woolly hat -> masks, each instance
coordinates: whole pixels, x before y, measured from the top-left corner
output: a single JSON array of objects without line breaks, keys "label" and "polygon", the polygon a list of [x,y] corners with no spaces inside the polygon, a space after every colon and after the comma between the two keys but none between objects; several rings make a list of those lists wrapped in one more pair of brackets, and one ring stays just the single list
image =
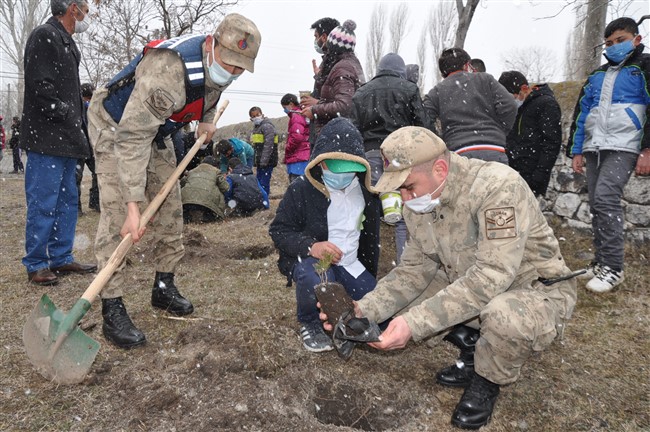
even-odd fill
[{"label": "woolly hat", "polygon": [[388,71],[398,73],[401,78],[406,79],[406,66],[404,61],[401,56],[395,53],[389,53],[382,57],[379,62],[377,68],[378,72],[384,71]]},{"label": "woolly hat", "polygon": [[337,52],[354,51],[356,43],[356,37],[354,31],[356,28],[356,23],[351,20],[346,20],[342,25],[335,28],[329,33],[327,40],[327,47],[329,52]]}]

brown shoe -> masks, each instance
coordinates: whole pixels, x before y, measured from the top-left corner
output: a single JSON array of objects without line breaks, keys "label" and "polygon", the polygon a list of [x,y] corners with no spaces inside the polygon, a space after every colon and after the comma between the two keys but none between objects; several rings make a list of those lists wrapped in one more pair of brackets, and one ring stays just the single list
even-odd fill
[{"label": "brown shoe", "polygon": [[28,272],[28,281],[33,284],[43,286],[56,285],[59,281],[56,275],[48,268],[44,268],[34,272]]},{"label": "brown shoe", "polygon": [[58,275],[66,275],[71,273],[75,273],[82,274],[95,272],[97,269],[97,265],[93,264],[82,264],[75,262],[73,262],[59,267],[55,267],[51,268],[52,272]]}]

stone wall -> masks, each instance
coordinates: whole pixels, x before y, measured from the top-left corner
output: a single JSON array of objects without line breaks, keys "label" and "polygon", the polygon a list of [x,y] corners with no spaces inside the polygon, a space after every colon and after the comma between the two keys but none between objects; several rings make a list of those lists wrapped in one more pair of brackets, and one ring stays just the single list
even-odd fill
[{"label": "stone wall", "polygon": [[[591,216],[589,208],[585,175],[574,174],[571,165],[571,160],[562,154],[558,158],[545,199],[542,204],[544,211],[562,217],[569,226],[581,230],[591,230]],[[633,173],[624,190],[623,203],[625,218],[625,224],[626,236],[629,241],[645,242],[650,240],[650,177],[637,177]]]},{"label": "stone wall", "polygon": [[[569,226],[582,230],[591,230],[591,216],[589,208],[585,175],[574,174],[571,165],[571,159],[565,156],[565,148],[576,102],[582,83],[578,82],[564,82],[555,84],[549,84],[553,90],[562,110],[563,142],[561,153],[557,160],[545,199],[542,205],[545,212],[564,218]],[[628,240],[641,242],[650,241],[650,177],[638,177],[633,173],[624,191],[623,203],[625,218],[625,224],[626,236]]]}]

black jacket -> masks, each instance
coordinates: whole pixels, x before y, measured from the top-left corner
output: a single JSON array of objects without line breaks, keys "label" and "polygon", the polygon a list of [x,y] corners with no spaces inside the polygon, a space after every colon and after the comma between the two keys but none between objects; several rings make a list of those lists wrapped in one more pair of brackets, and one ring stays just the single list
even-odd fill
[{"label": "black jacket", "polygon": [[352,99],[353,105],[351,119],[363,135],[365,152],[378,149],[385,138],[394,131],[405,126],[418,126],[427,127],[427,122],[419,89],[417,85],[400,77],[397,72],[389,71],[381,71],[373,79],[358,89]]},{"label": "black jacket", "polygon": [[524,178],[535,195],[542,196],[546,193],[552,170],[560,150],[562,137],[561,122],[561,111],[552,91],[546,84],[541,84],[534,87],[532,91],[524,101],[523,105],[519,108],[514,126],[507,137],[506,151],[510,166],[517,171]]},{"label": "black jacket", "polygon": [[291,183],[278,207],[275,218],[269,227],[269,233],[279,253],[278,267],[281,273],[291,282],[293,268],[299,257],[308,258],[309,250],[314,243],[328,240],[328,231],[327,212],[329,204],[329,194],[322,181],[322,171],[319,165],[322,160],[334,158],[352,160],[363,164],[368,170],[364,173],[357,173],[365,201],[364,219],[359,242],[358,259],[370,273],[376,276],[378,268],[379,252],[379,228],[381,208],[380,202],[370,190],[370,167],[364,156],[360,135],[347,119],[339,118],[329,121],[335,123],[346,122],[358,137],[357,143],[352,143],[353,139],[347,139],[348,133],[344,132],[333,139],[326,139],[322,133],[312,151],[311,159],[305,171],[305,175],[298,178]]},{"label": "black jacket", "polygon": [[26,150],[48,155],[73,158],[87,158],[92,154],[84,131],[85,125],[82,119],[83,108],[79,76],[80,52],[71,36],[56,18],[51,17],[46,23],[35,28],[27,40],[24,59],[24,75],[25,79],[24,102],[21,125],[20,147]]},{"label": "black jacket", "polygon": [[12,124],[11,129],[12,136],[11,137],[8,143],[8,145],[10,149],[19,148],[20,132],[20,122],[16,123],[18,124]]},{"label": "black jacket", "polygon": [[260,188],[257,178],[253,173],[252,169],[244,164],[240,164],[235,168],[229,176],[232,182],[232,198],[237,204],[235,208],[237,213],[246,214],[251,213],[257,210],[262,210],[266,208],[264,204],[264,197]]}]

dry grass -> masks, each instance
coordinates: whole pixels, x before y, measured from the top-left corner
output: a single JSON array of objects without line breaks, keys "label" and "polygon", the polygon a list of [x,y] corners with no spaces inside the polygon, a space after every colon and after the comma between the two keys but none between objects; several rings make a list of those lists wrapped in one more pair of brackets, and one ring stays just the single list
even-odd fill
[{"label": "dry grass", "polygon": [[[0,430],[156,430],[200,430],[301,431],[360,430],[439,431],[452,430],[448,419],[462,391],[435,385],[434,372],[454,359],[456,351],[446,343],[433,350],[424,344],[412,344],[399,353],[381,353],[367,348],[358,349],[349,362],[342,362],[333,352],[317,355],[303,351],[296,331],[294,294],[276,268],[277,257],[266,231],[286,182],[286,177],[279,167],[273,186],[273,208],[248,219],[230,220],[219,224],[186,226],[186,255],[176,274],[181,290],[197,307],[192,320],[172,320],[149,306],[149,292],[153,277],[150,246],[146,240],[130,251],[125,302],[135,322],[146,334],[149,342],[142,348],[126,351],[115,348],[102,338],[99,304],[95,304],[84,320],[87,333],[103,345],[88,378],[80,385],[58,386],[43,379],[32,367],[23,352],[21,331],[26,317],[45,291],[60,309],[68,310],[89,284],[93,275],[67,277],[59,286],[47,289],[28,286],[23,266],[24,202],[22,179],[8,175],[0,179],[0,261],[0,305],[4,315],[0,327]],[[502,390],[492,422],[484,431],[650,431],[650,344],[648,340],[650,292],[649,244],[630,246],[627,251],[626,281],[618,291],[596,296],[580,288],[578,306],[562,340],[529,361],[519,382]],[[567,261],[576,268],[589,261],[590,237],[554,224]],[[79,219],[75,257],[81,261],[93,261],[92,242],[99,215],[90,212]],[[382,227],[382,274],[391,269],[392,230]]]}]

